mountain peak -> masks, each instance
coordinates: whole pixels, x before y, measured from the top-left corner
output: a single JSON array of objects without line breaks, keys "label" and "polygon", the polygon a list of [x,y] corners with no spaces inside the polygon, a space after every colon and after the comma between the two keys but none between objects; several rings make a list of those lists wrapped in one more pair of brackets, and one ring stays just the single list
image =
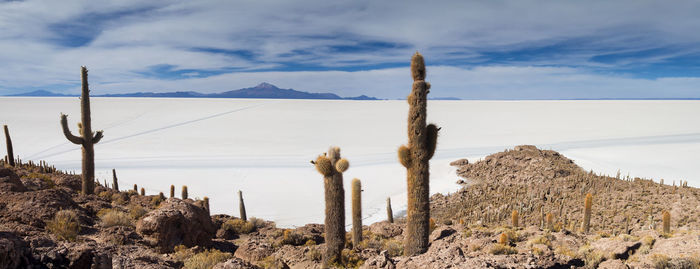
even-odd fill
[{"label": "mountain peak", "polygon": [[263,82],[254,87],[254,88],[271,89],[277,89],[279,88],[274,85],[266,82]]}]

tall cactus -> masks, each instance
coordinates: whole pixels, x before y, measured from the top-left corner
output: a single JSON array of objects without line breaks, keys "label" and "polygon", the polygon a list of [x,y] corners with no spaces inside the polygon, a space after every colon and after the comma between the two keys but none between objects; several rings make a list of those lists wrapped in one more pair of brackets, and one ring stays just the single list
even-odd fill
[{"label": "tall cactus", "polygon": [[82,65],[81,70],[82,91],[81,98],[81,123],[78,124],[80,136],[75,136],[70,132],[67,121],[67,115],[61,114],[61,124],[64,135],[69,141],[75,144],[82,145],[82,194],[94,194],[94,144],[98,143],[103,138],[103,131],[92,132],[88,80],[86,67]]},{"label": "tall cactus", "polygon": [[176,186],[172,185],[170,187],[170,196],[168,197],[173,198],[175,197],[175,187]]},{"label": "tall cactus", "polygon": [[119,191],[117,175],[116,174],[116,170],[114,169],[112,169],[113,175],[113,184],[112,186],[115,191]]},{"label": "tall cactus", "polygon": [[387,219],[389,223],[394,223],[393,216],[393,212],[391,204],[391,200],[389,196],[387,199]]},{"label": "tall cactus", "polygon": [[343,178],[343,174],[349,167],[349,162],[345,159],[341,158],[339,147],[331,147],[327,154],[321,155],[313,162],[318,172],[322,174],[324,178],[325,206],[325,223],[324,221],[325,233],[326,251],[323,257],[323,263],[327,266],[335,262],[339,262],[341,257],[341,252],[345,244],[345,216]]},{"label": "tall cactus", "polygon": [[591,214],[592,206],[592,194],[588,193],[585,198],[584,205],[584,216],[581,229],[583,233],[588,233],[589,231]]},{"label": "tall cactus", "polygon": [[361,181],[356,178],[352,180],[352,185],[351,189],[352,195],[352,234],[353,245],[356,249],[362,240],[362,214],[361,191],[362,193],[361,185]]},{"label": "tall cactus", "polygon": [[15,166],[15,162],[13,152],[13,148],[11,139],[7,125],[4,125],[4,132],[6,140],[7,158],[8,164],[11,166]]},{"label": "tall cactus", "polygon": [[240,216],[241,220],[246,221],[247,221],[247,216],[243,198],[242,195],[242,191],[240,190],[238,191],[239,199],[239,208]]},{"label": "tall cactus", "polygon": [[183,185],[181,193],[181,197],[183,201],[184,200],[188,199],[188,187],[185,185]]},{"label": "tall cactus", "polygon": [[427,250],[428,246],[430,212],[429,201],[429,162],[435,151],[439,128],[433,124],[426,125],[427,113],[427,96],[431,85],[425,81],[426,71],[423,56],[417,52],[412,56],[411,67],[411,72],[414,80],[411,94],[406,98],[409,104],[408,127],[408,145],[402,145],[398,151],[400,163],[407,168],[407,192],[408,196],[407,215],[407,221],[404,254],[410,256],[421,254]]}]

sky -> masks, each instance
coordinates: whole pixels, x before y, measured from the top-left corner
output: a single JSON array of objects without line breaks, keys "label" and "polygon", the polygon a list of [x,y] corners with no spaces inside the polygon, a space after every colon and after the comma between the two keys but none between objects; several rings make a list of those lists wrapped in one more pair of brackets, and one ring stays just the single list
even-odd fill
[{"label": "sky", "polygon": [[506,1],[500,0],[466,1],[210,1],[206,0],[188,1],[99,1],[4,1],[0,0],[0,95],[42,90],[72,94],[79,94],[79,69],[83,64],[89,68],[91,91],[96,94],[136,92],[195,91],[209,93],[239,89],[267,82],[280,87],[312,92],[331,92],[344,96],[365,95],[391,99],[405,97],[411,89],[410,56],[418,50],[425,56],[432,96],[470,99],[671,98],[700,98],[700,2],[627,0],[609,1]]}]

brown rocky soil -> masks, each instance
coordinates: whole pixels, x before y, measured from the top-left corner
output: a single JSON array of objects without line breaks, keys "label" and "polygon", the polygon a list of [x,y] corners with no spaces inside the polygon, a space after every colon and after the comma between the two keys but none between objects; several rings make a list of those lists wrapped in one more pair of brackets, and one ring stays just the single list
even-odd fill
[{"label": "brown rocky soil", "polygon": [[[363,227],[363,242],[358,246],[347,245],[339,267],[362,268],[569,268],[573,267],[604,268],[699,268],[700,257],[700,189],[662,185],[646,179],[632,179],[601,176],[585,171],[557,152],[541,150],[531,146],[519,146],[512,150],[491,155],[476,163],[460,160],[453,163],[468,184],[455,194],[431,196],[431,213],[436,225],[430,236],[430,247],[425,254],[412,257],[402,257],[404,220],[398,217],[396,223],[380,222]],[[80,177],[25,164],[11,168],[0,162],[0,206],[0,268],[320,268],[323,249],[323,224],[310,224],[294,229],[279,229],[272,222],[251,218],[248,222],[226,215],[209,216],[200,201],[173,198],[162,200],[156,195],[142,196],[133,191],[118,192],[102,186],[96,188],[95,195],[79,195]],[[52,221],[60,210],[71,210],[81,227],[75,238],[65,238],[53,228]],[[594,198],[590,233],[579,232],[584,196],[590,192]],[[661,210],[671,211],[671,234],[661,234]],[[519,227],[511,227],[511,213],[514,209],[519,211]],[[543,214],[553,214],[553,228],[543,224]]]}]

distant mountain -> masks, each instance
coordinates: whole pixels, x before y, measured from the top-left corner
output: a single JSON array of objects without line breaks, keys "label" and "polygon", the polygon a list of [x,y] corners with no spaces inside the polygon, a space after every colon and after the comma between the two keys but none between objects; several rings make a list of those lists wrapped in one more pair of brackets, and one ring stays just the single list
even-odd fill
[{"label": "distant mountain", "polygon": [[30,92],[17,94],[9,95],[5,95],[8,96],[16,96],[35,97],[61,97],[74,96],[78,96],[76,95],[70,95],[55,93],[43,90],[38,90]]},{"label": "distant mountain", "polygon": [[[380,100],[376,98],[364,95],[353,97],[341,97],[332,93],[312,93],[294,90],[295,89],[281,89],[269,83],[262,83],[254,87],[228,91],[219,93],[207,94],[190,91],[166,92],[162,93],[146,92],[142,92],[118,94],[108,94],[94,95],[94,97],[149,97],[172,98],[249,98],[272,99],[326,99],[349,100]],[[7,96],[77,96],[75,95],[66,95],[40,90],[31,92],[11,95]]]}]

